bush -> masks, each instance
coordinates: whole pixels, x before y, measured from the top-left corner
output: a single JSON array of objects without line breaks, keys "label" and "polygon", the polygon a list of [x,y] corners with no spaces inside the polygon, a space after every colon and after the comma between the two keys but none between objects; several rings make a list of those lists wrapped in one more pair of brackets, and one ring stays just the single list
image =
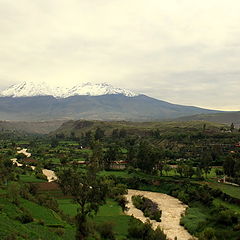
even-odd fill
[{"label": "bush", "polygon": [[201,234],[200,233],[199,240],[217,240],[217,239],[215,235],[215,231],[214,229],[209,227],[210,228],[206,228]]},{"label": "bush", "polygon": [[35,174],[36,178],[40,179],[47,180],[47,178],[44,174],[40,173],[37,173]]},{"label": "bush", "polygon": [[59,211],[59,206],[57,201],[52,197],[48,195],[40,194],[42,195],[38,195],[36,198],[36,199],[38,203],[39,204],[46,207],[51,209],[57,212]]},{"label": "bush", "polygon": [[34,221],[33,217],[31,215],[28,211],[24,209],[21,215],[17,216],[16,220],[17,219],[18,220],[23,224],[29,223]]},{"label": "bush", "polygon": [[12,203],[16,205],[19,205],[20,191],[20,185],[18,183],[14,182],[13,182],[9,184],[7,190],[7,196]]},{"label": "bush", "polygon": [[127,209],[126,205],[128,202],[125,196],[121,195],[120,195],[116,197],[115,196],[115,200],[122,209],[122,211],[128,210]]},{"label": "bush", "polygon": [[53,230],[57,235],[62,236],[63,236],[65,232],[64,228],[57,228]]},{"label": "bush", "polygon": [[114,240],[115,240],[114,231],[113,232],[114,224],[111,222],[104,222],[102,223],[97,226],[97,230],[100,234],[103,239]]},{"label": "bush", "polygon": [[132,217],[130,220],[129,224],[128,233],[128,239],[133,239],[152,240],[165,240],[167,239],[165,234],[163,232],[159,227],[154,231],[150,222],[148,221],[145,223],[143,223],[139,220]]},{"label": "bush", "polygon": [[44,226],[45,224],[44,220],[43,219],[39,219],[38,222],[38,224]]},{"label": "bush", "polygon": [[2,240],[17,240],[18,238],[18,237],[17,233],[11,233],[11,234],[7,236]]},{"label": "bush", "polygon": [[158,205],[154,202],[149,199],[139,195],[135,196],[132,196],[132,201],[134,206],[139,209],[143,212],[145,217],[149,217],[151,220],[155,220],[159,222],[161,222],[161,219],[162,211],[158,209]]},{"label": "bush", "polygon": [[236,224],[238,222],[238,218],[236,214],[231,210],[223,210],[218,213],[218,217],[217,221],[221,224],[229,226],[233,224]]}]

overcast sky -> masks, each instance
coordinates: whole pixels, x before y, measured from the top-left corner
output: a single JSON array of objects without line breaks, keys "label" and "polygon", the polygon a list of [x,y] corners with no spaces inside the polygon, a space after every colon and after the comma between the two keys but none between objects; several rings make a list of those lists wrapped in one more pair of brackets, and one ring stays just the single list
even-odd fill
[{"label": "overcast sky", "polygon": [[69,86],[82,82],[106,82],[118,87],[124,87],[160,99],[180,104],[192,105],[215,109],[232,110],[240,110],[240,0],[234,0],[20,0],[0,0],[0,90],[10,85],[24,81],[45,81],[52,85]]}]

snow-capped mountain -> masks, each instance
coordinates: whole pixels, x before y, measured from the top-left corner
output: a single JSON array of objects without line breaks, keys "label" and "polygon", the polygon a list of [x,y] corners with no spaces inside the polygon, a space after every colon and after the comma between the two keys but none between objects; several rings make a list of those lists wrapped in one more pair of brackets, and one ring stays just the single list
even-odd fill
[{"label": "snow-capped mountain", "polygon": [[83,83],[85,84],[80,84],[75,86],[69,90],[66,96],[66,97],[78,95],[86,95],[95,96],[113,94],[121,94],[129,97],[133,97],[139,95],[131,91],[125,89],[117,88],[113,87],[113,86],[106,83],[95,84],[89,83]]},{"label": "snow-capped mountain", "polygon": [[133,97],[139,95],[135,93],[126,89],[116,88],[111,85],[105,83],[97,84],[87,83],[83,84],[79,84],[69,89],[67,88],[56,87],[56,88],[49,87],[46,83],[42,82],[40,83],[28,82],[24,82],[19,84],[13,85],[4,91],[0,92],[0,96],[5,97],[22,97],[45,96],[53,96],[56,98],[65,98],[78,95],[83,95],[96,96],[112,94],[120,94],[124,95],[128,97]]},{"label": "snow-capped mountain", "polygon": [[63,89],[58,88],[54,89],[50,87],[44,82],[39,83],[29,82],[22,82],[22,83],[10,86],[10,87],[0,93],[0,96],[9,97],[26,97],[41,96],[45,96],[47,95],[57,97],[64,94],[62,90]]},{"label": "snow-capped mountain", "polygon": [[29,83],[24,82],[10,87],[0,93],[0,120],[25,121],[38,121],[55,120],[78,119],[105,120],[127,120],[148,121],[168,119],[199,114],[219,112],[200,108],[173,104],[146,96],[141,94],[139,95],[127,90],[114,87],[106,83],[98,84],[94,84],[88,83],[84,84],[80,84],[69,89],[63,88],[53,88],[44,83]]}]

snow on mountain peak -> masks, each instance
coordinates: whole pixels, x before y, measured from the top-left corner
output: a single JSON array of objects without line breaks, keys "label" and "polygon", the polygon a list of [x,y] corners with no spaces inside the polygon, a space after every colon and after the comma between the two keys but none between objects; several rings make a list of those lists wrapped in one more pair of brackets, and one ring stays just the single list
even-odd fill
[{"label": "snow on mountain peak", "polygon": [[10,86],[10,87],[0,93],[1,96],[18,97],[26,97],[35,96],[50,95],[54,95],[54,91],[45,83],[43,82],[39,83],[29,82],[22,82],[22,83]]},{"label": "snow on mountain peak", "polygon": [[119,88],[116,88],[109,84],[105,83],[94,84],[90,83],[86,83],[82,84],[79,84],[70,89],[67,95],[68,96],[81,95],[85,95],[96,96],[110,94],[122,94],[129,97],[137,96],[138,94],[128,90]]},{"label": "snow on mountain peak", "polygon": [[133,97],[139,95],[135,93],[126,89],[116,88],[109,84],[105,83],[94,84],[89,82],[87,83],[79,84],[69,89],[67,88],[56,87],[54,88],[50,87],[44,82],[39,83],[29,82],[22,82],[22,83],[10,86],[10,87],[0,93],[0,96],[5,97],[21,97],[44,96],[53,96],[57,98],[66,98],[71,96],[82,95],[96,96],[110,94],[122,94],[129,97]]}]

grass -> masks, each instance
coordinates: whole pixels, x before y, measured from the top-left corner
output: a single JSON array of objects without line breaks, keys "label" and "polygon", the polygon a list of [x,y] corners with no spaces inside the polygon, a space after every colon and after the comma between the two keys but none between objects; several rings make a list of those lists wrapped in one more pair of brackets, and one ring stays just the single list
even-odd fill
[{"label": "grass", "polygon": [[212,182],[208,182],[209,186],[213,188],[222,190],[225,193],[233,197],[240,199],[240,187],[230,185],[222,183],[215,182],[211,181]]},{"label": "grass", "polygon": [[238,205],[229,203],[224,201],[220,199],[214,199],[213,203],[215,203],[213,204],[217,206],[221,205],[240,214],[240,206]]},{"label": "grass", "polygon": [[41,206],[33,202],[28,201],[24,199],[21,200],[21,205],[29,211],[34,219],[43,220],[44,220],[44,223],[48,225],[63,225],[63,227],[66,223],[65,222],[61,220],[60,216],[52,210]]},{"label": "grass", "polygon": [[202,205],[198,205],[191,207],[186,210],[186,214],[181,219],[181,225],[182,225],[187,229],[190,234],[196,234],[196,233],[201,231],[201,225],[207,220],[208,216],[207,214],[208,210],[209,209],[205,209]]},{"label": "grass", "polygon": [[[125,215],[122,211],[120,207],[115,201],[108,199],[105,205],[101,206],[96,216],[94,216],[93,221],[97,223],[110,222],[114,223],[114,230],[116,234],[117,239],[120,240],[126,238],[127,233],[128,229],[128,222],[130,218],[129,216]],[[75,203],[70,199],[58,199],[59,207],[63,212],[72,216],[76,215],[77,211],[77,204]]]},{"label": "grass", "polygon": [[46,182],[46,180],[36,178],[34,175],[27,175],[21,174],[20,177],[20,181],[25,182]]},{"label": "grass", "polygon": [[100,174],[102,176],[110,176],[112,175],[117,177],[128,178],[133,176],[133,174],[130,174],[126,171],[119,171],[115,170],[117,171],[101,171]]},{"label": "grass", "polygon": [[129,216],[125,215],[122,211],[120,207],[116,202],[112,200],[108,200],[105,205],[101,206],[97,215],[97,216],[94,217],[94,221],[96,221],[96,223],[108,222],[112,222],[114,225],[114,230],[118,239],[124,239],[124,237],[126,237],[128,229],[128,222],[130,218]]},{"label": "grass", "polygon": [[[0,218],[0,239],[14,239],[23,240],[27,239],[32,240],[38,239],[61,240],[74,240],[75,230],[74,228],[63,221],[58,214],[49,209],[24,199],[20,199],[20,204],[21,205],[17,206],[11,203],[8,199],[4,198],[0,198],[1,211]],[[35,221],[29,223],[23,224],[17,220],[17,216],[22,215],[22,208],[27,209],[31,214]],[[48,227],[47,224],[55,225],[60,224],[65,228],[61,228],[63,232],[63,235],[59,235],[54,232],[58,229],[56,228]],[[44,221],[44,225],[38,223],[40,219]]]},{"label": "grass", "polygon": [[61,210],[66,214],[70,215],[71,216],[75,216],[77,213],[77,209],[78,207],[76,203],[74,203],[72,199],[59,199],[57,200],[59,205],[60,210]]}]

